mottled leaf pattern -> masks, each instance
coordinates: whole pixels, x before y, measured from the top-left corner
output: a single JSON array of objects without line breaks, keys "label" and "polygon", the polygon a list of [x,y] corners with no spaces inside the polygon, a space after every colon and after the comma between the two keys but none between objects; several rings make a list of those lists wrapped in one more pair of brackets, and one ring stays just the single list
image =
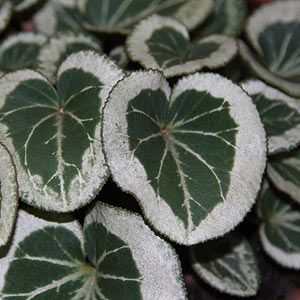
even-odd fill
[{"label": "mottled leaf pattern", "polygon": [[259,232],[260,239],[265,251],[278,263],[286,267],[300,269],[300,213],[298,209],[293,207],[284,199],[283,194],[279,193],[266,182],[265,182],[257,210],[259,216],[263,222],[260,227]]},{"label": "mottled leaf pattern", "polygon": [[16,214],[18,198],[18,189],[17,184],[16,171],[10,154],[7,149],[4,145],[0,143],[0,247],[6,244],[9,240],[9,238],[13,229],[13,226]]},{"label": "mottled leaf pattern", "polygon": [[102,151],[101,138],[101,109],[110,89],[123,75],[122,71],[111,61],[91,51],[82,51],[68,57],[59,68],[57,80],[57,90],[42,76],[35,71],[23,70],[8,74],[1,79],[0,87],[3,92],[0,97],[0,138],[6,144],[13,154],[19,175],[20,195],[23,200],[35,206],[49,210],[62,211],[71,211],[90,202],[105,182],[108,174]]},{"label": "mottled leaf pattern", "polygon": [[79,10],[84,17],[86,21],[83,25],[88,29],[103,32],[118,32],[123,34],[127,34],[131,31],[133,26],[139,21],[153,13],[157,13],[171,16],[177,19],[191,29],[195,27],[203,21],[207,16],[212,8],[213,3],[212,0],[140,0],[79,0],[78,3]]},{"label": "mottled leaf pattern", "polygon": [[259,112],[265,128],[268,138],[268,153],[271,154],[287,151],[296,147],[300,142],[300,103],[298,99],[292,98],[258,80],[251,80],[242,84],[242,88],[250,95]]},{"label": "mottled leaf pattern", "polygon": [[272,158],[268,163],[267,169],[267,173],[270,179],[276,186],[279,189],[288,195],[297,202],[300,203],[300,148],[295,149],[295,150],[277,157]]},{"label": "mottled leaf pattern", "polygon": [[36,59],[42,46],[46,41],[46,37],[43,35],[30,32],[23,32],[16,34],[10,35],[5,39],[2,42],[0,46],[0,70],[5,71],[12,71],[23,68],[31,68],[35,62]]},{"label": "mottled leaf pattern", "polygon": [[258,290],[260,280],[259,271],[253,251],[247,240],[237,233],[233,233],[220,239],[208,242],[202,245],[193,246],[190,251],[192,266],[198,276],[208,283],[210,285],[222,292],[237,296],[252,296],[256,294]]},{"label": "mottled leaf pattern", "polygon": [[127,49],[132,60],[140,62],[146,68],[158,69],[162,71],[166,77],[170,77],[178,75],[187,74],[200,70],[205,67],[212,68],[220,67],[225,65],[233,58],[237,51],[235,40],[224,35],[212,35],[191,43],[187,29],[177,21],[173,19],[157,15],[153,15],[139,23],[132,32],[127,41]]},{"label": "mottled leaf pattern", "polygon": [[[265,163],[265,134],[257,112],[249,97],[239,88],[224,78],[213,74],[197,74],[181,79],[170,95],[170,89],[166,81],[159,72],[150,71],[134,73],[117,84],[111,94],[104,110],[104,147],[112,175],[121,188],[134,194],[141,204],[146,216],[157,229],[171,239],[180,243],[193,244],[223,234],[239,222],[255,200]],[[222,226],[213,226],[216,218],[222,218]],[[247,176],[243,170],[248,169]]]}]

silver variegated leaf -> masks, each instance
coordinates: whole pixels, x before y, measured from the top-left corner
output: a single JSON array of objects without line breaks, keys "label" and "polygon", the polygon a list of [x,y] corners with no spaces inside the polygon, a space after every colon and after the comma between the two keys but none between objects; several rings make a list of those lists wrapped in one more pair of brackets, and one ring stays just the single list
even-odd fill
[{"label": "silver variegated leaf", "polygon": [[17,34],[9,35],[7,38],[3,40],[0,46],[0,70],[4,72],[12,71],[23,68],[29,68],[33,67],[38,55],[41,48],[46,41],[46,37],[44,35],[30,32],[22,32]]},{"label": "silver variegated leaf", "polygon": [[69,31],[67,32],[63,31],[57,35],[50,38],[46,44],[42,47],[37,58],[38,61],[37,66],[37,70],[41,72],[44,75],[53,83],[55,82],[56,73],[59,66],[66,58],[70,54],[84,50],[92,49],[100,53],[102,52],[101,47],[97,39],[90,35],[82,32],[77,33]]},{"label": "silver variegated leaf", "polygon": [[253,56],[245,44],[240,42],[240,52],[242,56],[257,75],[265,81],[277,87],[290,95],[300,97],[300,47],[298,41],[300,37],[300,1],[287,0],[289,1],[278,1],[263,6],[255,11],[253,15],[248,20],[246,28],[247,35],[259,58]]},{"label": "silver variegated leaf", "polygon": [[145,71],[132,74],[117,83],[109,97],[104,110],[103,138],[107,161],[114,179],[120,187],[136,196],[147,218],[157,230],[176,242],[189,245],[222,235],[238,224],[255,201],[264,169],[266,157],[265,132],[254,104],[242,89],[228,80],[216,74],[197,74],[181,79],[172,92],[165,78],[157,71]]},{"label": "silver variegated leaf", "polygon": [[287,194],[294,200],[300,204],[300,149],[298,148],[288,153],[284,154],[278,157],[275,157],[269,160],[267,167],[267,174],[270,179],[278,189]]},{"label": "silver variegated leaf", "polygon": [[241,84],[242,88],[250,95],[259,112],[267,134],[268,140],[268,154],[272,154],[290,150],[296,147],[300,142],[300,104],[299,100],[288,96],[276,89],[269,86],[258,80],[251,80]]},{"label": "silver variegated leaf", "polygon": [[126,41],[127,50],[131,59],[140,63],[146,68],[158,69],[162,71],[166,77],[170,77],[185,74],[189,74],[200,70],[205,67],[212,68],[210,69],[221,67],[227,64],[237,53],[237,47],[234,39],[224,35],[211,35],[191,43],[187,29],[180,23],[174,19],[157,15],[153,15],[138,24]]},{"label": "silver variegated leaf", "polygon": [[181,271],[177,256],[174,250],[164,241],[153,233],[140,216],[124,210],[97,203],[93,209],[87,216],[85,220],[84,228],[87,240],[87,254],[89,261],[96,267],[96,279],[95,284],[97,291],[98,299],[116,300],[123,299],[146,300],[182,300],[186,299],[185,291],[183,284]]},{"label": "silver variegated leaf", "polygon": [[10,20],[13,10],[13,6],[12,1],[8,0],[1,0],[0,3],[0,32],[4,30],[5,29],[7,25]]},{"label": "silver variegated leaf", "polygon": [[233,233],[217,240],[210,241],[200,245],[194,246],[190,249],[190,254],[192,266],[197,275],[210,285],[220,291],[231,295],[243,297],[248,296],[252,296],[256,294],[259,288],[260,280],[259,270],[253,250],[247,240],[238,233]]},{"label": "silver variegated leaf", "polygon": [[135,24],[144,18],[154,13],[172,16],[189,28],[192,29],[202,22],[203,22],[210,12],[213,6],[213,0],[129,0],[78,0],[78,6],[80,11],[85,20],[84,25],[86,29],[102,32],[116,32],[124,34],[129,34]]},{"label": "silver variegated leaf", "polygon": [[15,167],[10,154],[7,149],[4,145],[0,143],[0,247],[7,243],[12,232],[15,219],[16,215],[18,200],[18,194],[17,177]]},{"label": "silver variegated leaf", "polygon": [[39,73],[29,70],[22,70],[7,74],[0,81],[0,88],[2,92],[0,96],[0,141],[6,144],[13,156],[18,172],[18,177],[21,199],[30,204],[48,210],[53,210],[62,212],[71,211],[90,202],[102,187],[108,175],[102,148],[101,129],[102,109],[105,100],[112,86],[123,77],[122,71],[110,60],[91,51],[82,51],[68,57],[62,64],[58,71],[56,89]]},{"label": "silver variegated leaf", "polygon": [[56,222],[43,219],[25,211],[19,210],[16,226],[12,241],[5,256],[0,256],[0,298],[3,300],[21,300],[40,299],[47,298],[53,300],[57,300],[61,299],[68,300],[78,300],[97,299],[89,297],[93,287],[94,275],[94,268],[86,262],[84,252],[85,242],[81,226],[78,222],[70,219],[62,220]]},{"label": "silver variegated leaf", "polygon": [[40,32],[46,35],[51,36],[55,34],[59,31],[72,31],[77,32],[82,30],[81,25],[81,20],[79,12],[76,7],[76,0],[50,0],[52,1],[47,1],[45,5],[34,15],[33,19],[36,29]]},{"label": "silver variegated leaf", "polygon": [[298,209],[292,206],[284,199],[283,194],[279,193],[266,181],[263,187],[260,199],[258,203],[257,212],[263,222],[260,226],[259,231],[259,236],[264,249],[276,262],[286,267],[300,269],[300,213]]},{"label": "silver variegated leaf", "polygon": [[247,10],[247,5],[245,0],[214,0],[214,4],[215,3],[213,12],[208,18],[204,24],[200,31],[202,37],[208,35],[217,33],[224,34],[231,36],[238,36],[242,31],[246,20]]}]

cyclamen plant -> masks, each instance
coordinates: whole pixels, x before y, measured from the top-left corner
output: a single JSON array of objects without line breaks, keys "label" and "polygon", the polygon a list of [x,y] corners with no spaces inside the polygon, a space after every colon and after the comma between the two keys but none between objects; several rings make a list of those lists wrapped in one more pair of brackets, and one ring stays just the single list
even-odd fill
[{"label": "cyclamen plant", "polygon": [[[288,268],[300,270],[300,148],[299,56],[300,8],[298,1],[277,1],[247,13],[247,3],[242,0],[146,0],[95,1],[91,0],[19,1],[0,0],[0,73],[0,299],[23,300],[39,299],[102,300],[179,300],[188,299],[180,258],[176,252],[181,244],[189,255],[189,263],[196,275],[221,293],[242,297],[258,295],[262,280],[255,250],[241,229],[248,213],[258,222],[257,231],[262,247],[275,263]],[[116,200],[106,181],[115,182],[115,187],[124,199],[135,198],[141,209],[136,209]],[[30,13],[36,32],[16,32],[24,17]],[[238,38],[245,31],[248,39]],[[18,17],[9,21],[12,14]]]}]

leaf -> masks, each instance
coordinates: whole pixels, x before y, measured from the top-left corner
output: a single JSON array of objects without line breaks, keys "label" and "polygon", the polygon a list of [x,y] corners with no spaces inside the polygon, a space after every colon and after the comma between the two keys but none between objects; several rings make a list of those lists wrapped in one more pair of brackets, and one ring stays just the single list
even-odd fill
[{"label": "leaf", "polygon": [[186,299],[182,278],[181,271],[176,253],[168,244],[153,233],[141,217],[130,212],[103,204],[97,203],[93,209],[87,216],[85,220],[84,228],[87,239],[87,252],[88,258],[97,269],[97,279],[95,283],[99,292],[97,293],[100,299],[106,299],[117,300],[121,299],[148,300],[156,299],[165,300],[181,300]]},{"label": "leaf", "polygon": [[32,67],[37,57],[42,46],[46,41],[46,37],[40,34],[29,32],[22,32],[16,34],[10,35],[5,39],[3,41],[0,46],[0,69],[4,71],[12,71],[23,68],[28,68]]},{"label": "leaf", "polygon": [[259,236],[264,249],[268,255],[270,255],[276,262],[285,267],[300,269],[300,212],[285,201],[283,195],[278,193],[266,182],[265,183],[262,192],[257,210],[258,215],[262,220],[264,222],[260,225],[259,232]]},{"label": "leaf", "polygon": [[87,264],[85,260],[84,251],[85,242],[81,226],[77,221],[70,220],[62,222],[47,221],[24,211],[20,209],[17,221],[13,241],[6,256],[0,258],[0,293],[1,299],[21,300],[38,299],[64,300],[79,299],[77,300],[89,299],[89,295],[94,278],[93,267]]},{"label": "leaf", "polygon": [[260,279],[259,270],[253,250],[247,240],[239,234],[235,232],[220,239],[207,242],[207,243],[191,247],[190,252],[192,267],[198,276],[210,285],[220,291],[231,295],[243,297],[256,295],[259,287]]},{"label": "leaf", "polygon": [[0,32],[1,32],[5,29],[7,25],[10,20],[13,10],[13,6],[11,1],[7,0],[1,0],[0,7]]},{"label": "leaf", "polygon": [[101,110],[105,100],[111,88],[123,75],[121,70],[111,61],[91,51],[82,51],[70,56],[63,62],[58,71],[57,84],[57,92],[44,77],[35,71],[23,70],[8,74],[0,79],[0,88],[3,92],[0,96],[0,140],[7,145],[12,153],[18,172],[18,176],[21,198],[26,202],[40,208],[62,212],[72,211],[90,202],[102,187],[108,175],[102,150],[101,129]]},{"label": "leaf", "polygon": [[126,52],[125,46],[121,45],[114,48],[110,51],[109,56],[110,57],[116,61],[121,67],[125,67],[129,62],[129,60],[128,56]]},{"label": "leaf", "polygon": [[135,28],[127,40],[126,43],[128,53],[132,60],[139,62],[146,68],[151,68],[161,70],[166,77],[170,77],[184,74],[188,74],[200,70],[205,67],[212,68],[220,67],[225,65],[234,57],[237,52],[237,47],[234,39],[221,35],[212,35],[199,40],[193,43],[190,40],[189,35],[185,27],[177,21],[173,19],[156,15],[152,16],[140,22]]},{"label": "leaf", "polygon": [[40,0],[11,0],[14,6],[14,11],[19,12],[17,13],[22,12],[34,6],[40,2],[42,1]]},{"label": "leaf", "polygon": [[65,32],[60,32],[59,34],[49,39],[47,43],[42,48],[37,58],[38,62],[37,69],[44,75],[53,83],[55,82],[55,78],[57,70],[60,64],[65,60],[67,56],[73,53],[78,52],[81,50],[87,50],[91,49],[99,52],[102,52],[99,42],[93,37],[85,33]]},{"label": "leaf", "polygon": [[0,143],[0,247],[7,243],[12,232],[16,214],[17,210],[18,200],[18,189],[16,175],[16,171],[10,154],[7,149],[4,145]]},{"label": "leaf", "polygon": [[114,0],[110,1],[106,0],[78,0],[78,6],[79,10],[85,20],[84,27],[90,30],[101,32],[126,34],[130,33],[134,25],[138,22],[151,14],[156,13],[172,16],[184,24],[190,29],[193,29],[205,19],[211,11],[213,4],[212,0],[139,0]]},{"label": "leaf", "polygon": [[148,220],[157,230],[176,242],[189,245],[222,235],[238,224],[255,201],[265,164],[265,133],[257,111],[250,98],[238,86],[216,74],[195,74],[180,80],[171,93],[169,85],[160,72],[151,71],[133,73],[116,84],[109,97],[103,112],[103,132],[104,150],[113,178],[120,187],[136,196]]},{"label": "leaf", "polygon": [[215,5],[213,12],[206,21],[200,31],[202,37],[207,35],[219,33],[220,34],[225,34],[231,36],[239,36],[243,29],[246,18],[247,10],[246,0],[214,0]]},{"label": "leaf", "polygon": [[278,189],[286,193],[293,199],[300,204],[300,149],[298,148],[291,152],[281,156],[273,158],[269,162],[267,166],[267,174],[270,179]]},{"label": "leaf", "polygon": [[296,147],[300,142],[300,104],[298,99],[292,98],[258,80],[250,80],[241,84],[242,88],[250,95],[259,112],[268,137],[268,153],[271,154],[290,150]]},{"label": "leaf", "polygon": [[289,94],[296,97],[300,97],[300,54],[298,41],[300,37],[300,22],[299,18],[300,12],[300,3],[297,1],[279,1],[262,6],[260,9],[255,11],[253,15],[249,18],[246,28],[246,32],[251,43],[259,56],[260,63],[249,51],[244,44],[239,45],[242,57],[248,62],[250,66],[259,77]]},{"label": "leaf", "polygon": [[82,30],[81,25],[81,20],[79,12],[76,7],[76,0],[51,0],[46,3],[33,17],[33,21],[37,30],[42,33],[46,35],[51,36],[55,34],[60,31],[72,31],[77,32]]}]

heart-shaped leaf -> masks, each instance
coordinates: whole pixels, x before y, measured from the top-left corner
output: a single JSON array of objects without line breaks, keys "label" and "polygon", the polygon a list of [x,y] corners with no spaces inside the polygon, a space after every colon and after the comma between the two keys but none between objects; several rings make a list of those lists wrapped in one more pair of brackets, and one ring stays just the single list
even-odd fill
[{"label": "heart-shaped leaf", "polygon": [[32,67],[37,57],[42,46],[46,41],[46,37],[40,34],[29,32],[24,32],[10,35],[0,44],[0,69],[3,71],[12,71],[23,68]]},{"label": "heart-shaped leaf", "polygon": [[34,15],[33,19],[36,29],[40,32],[49,36],[53,35],[60,31],[70,30],[76,32],[82,30],[81,25],[81,20],[79,12],[76,7],[76,0],[50,0]]},{"label": "heart-shaped leaf", "polygon": [[78,52],[81,50],[86,50],[91,49],[100,52],[102,51],[99,42],[94,38],[86,33],[62,32],[57,35],[51,38],[48,41],[42,48],[39,53],[39,56],[37,57],[38,63],[37,69],[43,74],[52,82],[54,83],[57,70],[62,61],[66,59],[67,56],[73,53]]},{"label": "heart-shaped leaf", "polygon": [[259,77],[289,94],[299,97],[300,93],[300,46],[298,42],[300,35],[300,1],[278,1],[263,6],[259,9],[249,18],[246,30],[249,40],[259,56],[261,63],[253,56],[245,44],[240,43],[240,52],[242,56],[249,64]]},{"label": "heart-shaped leaf", "polygon": [[30,8],[37,4],[37,3],[43,1],[41,0],[9,0],[13,3],[14,7],[14,11],[19,12],[21,12]]},{"label": "heart-shaped leaf", "polygon": [[268,154],[272,154],[289,150],[295,148],[300,142],[300,104],[298,99],[292,98],[284,94],[278,90],[268,86],[259,80],[252,80],[243,83],[241,86],[251,97],[259,112],[267,134],[268,140]]},{"label": "heart-shaped leaf", "polygon": [[10,154],[7,149],[4,145],[0,143],[0,247],[7,243],[11,234],[16,214],[18,199],[18,190],[16,174],[15,168]]},{"label": "heart-shaped leaf", "polygon": [[55,222],[43,219],[21,210],[19,214],[13,239],[13,243],[8,247],[6,256],[0,257],[0,299],[28,300],[32,299],[71,300],[118,300],[123,299],[146,300],[158,299],[163,300],[182,300],[186,299],[182,280],[182,276],[176,253],[167,243],[155,235],[145,223],[141,217],[128,212],[101,204],[97,204],[85,219],[84,232],[78,222],[73,220],[62,220]]},{"label": "heart-shaped leaf", "polygon": [[64,211],[71,211],[90,202],[105,182],[108,174],[102,151],[101,138],[101,110],[104,102],[111,88],[123,75],[122,71],[111,61],[91,51],[82,51],[68,57],[58,69],[57,92],[44,77],[35,71],[25,70],[9,73],[0,79],[0,88],[2,92],[0,96],[0,138],[9,148],[16,164],[21,198],[28,203],[47,210]]},{"label": "heart-shaped leaf", "polygon": [[92,289],[94,278],[94,268],[86,262],[84,254],[85,243],[81,225],[76,221],[71,220],[60,222],[48,221],[28,213],[20,209],[12,242],[5,257],[0,257],[0,295],[2,300],[6,299],[23,300],[48,298],[52,300],[92,299],[84,296],[89,295]]},{"label": "heart-shaped leaf", "polygon": [[224,293],[242,297],[255,295],[258,291],[260,280],[259,270],[254,253],[248,241],[239,234],[235,232],[220,239],[208,242],[202,245],[193,246],[190,250],[190,254],[192,263],[192,267],[196,273],[201,278],[213,287]]},{"label": "heart-shaped leaf", "polygon": [[178,243],[193,244],[222,235],[238,224],[255,201],[264,169],[266,156],[265,133],[257,111],[251,100],[241,88],[217,74],[197,74],[181,79],[171,93],[169,85],[159,71],[149,71],[133,73],[116,84],[109,97],[104,110],[103,121],[103,138],[107,161],[114,179],[120,187],[136,196],[147,218],[156,229]]},{"label": "heart-shaped leaf", "polygon": [[13,6],[11,1],[9,0],[1,0],[0,3],[0,32],[4,30],[6,27],[11,17],[13,10]]},{"label": "heart-shaped leaf", "polygon": [[170,18],[157,15],[153,15],[145,20],[141,21],[135,28],[127,40],[127,48],[129,55],[133,61],[138,61],[146,68],[160,69],[166,77],[170,77],[184,74],[188,74],[200,70],[205,67],[212,68],[220,67],[225,65],[234,57],[237,52],[237,47],[234,39],[223,35],[212,35],[191,43],[188,32],[186,28],[176,20]]},{"label": "heart-shaped leaf", "polygon": [[267,172],[268,176],[277,188],[286,193],[293,199],[300,204],[300,148],[299,148],[291,152],[281,156],[272,158],[269,162],[267,168]]},{"label": "heart-shaped leaf", "polygon": [[177,256],[173,249],[168,244],[153,233],[140,216],[123,210],[98,203],[85,219],[84,227],[87,240],[87,252],[88,258],[96,268],[97,272],[97,279],[96,283],[98,287],[100,299],[117,300],[121,299],[148,300],[156,299],[165,300],[186,300],[183,285],[181,272]]},{"label": "heart-shaped leaf", "polygon": [[262,219],[263,223],[260,225],[259,232],[260,239],[264,249],[276,262],[286,267],[300,269],[300,212],[285,201],[283,195],[275,191],[266,181],[264,184],[261,196],[257,210],[258,216]]},{"label": "heart-shaped leaf", "polygon": [[115,32],[123,34],[127,34],[130,33],[134,25],[139,21],[153,13],[157,13],[171,16],[177,19],[191,29],[195,27],[202,22],[209,14],[213,6],[212,0],[158,0],[114,0],[110,1],[104,0],[78,0],[78,6],[80,11],[85,20],[84,25],[86,29],[102,32]]},{"label": "heart-shaped leaf", "polygon": [[213,34],[217,33],[224,34],[231,36],[238,36],[242,32],[246,17],[247,11],[247,6],[245,0],[214,0],[215,5],[213,13],[209,17],[206,21],[201,29],[201,36]]}]

